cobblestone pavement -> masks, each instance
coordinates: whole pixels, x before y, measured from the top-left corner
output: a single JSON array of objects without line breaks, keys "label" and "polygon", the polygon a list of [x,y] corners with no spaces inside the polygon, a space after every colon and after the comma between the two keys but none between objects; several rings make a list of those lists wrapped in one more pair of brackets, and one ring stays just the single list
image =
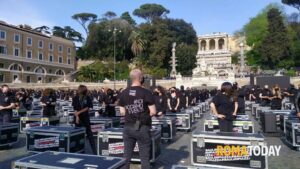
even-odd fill
[{"label": "cobblestone pavement", "polygon": [[[153,166],[153,168],[158,169],[169,169],[173,165],[179,164],[186,165],[191,165],[190,154],[190,146],[191,132],[183,132],[177,132],[176,138],[173,142],[169,143],[162,143],[162,153]],[[266,139],[268,145],[282,145],[279,157],[270,157],[268,160],[269,165],[269,169],[300,169],[300,152],[291,149],[284,144],[280,137],[276,136],[268,136],[267,134]],[[24,134],[21,134],[19,143],[15,145],[11,148],[0,149],[0,169],[10,169],[12,161],[20,158],[24,156],[30,155],[30,153],[26,152],[25,146],[26,142]],[[203,120],[205,117],[194,124],[193,130],[203,130]],[[137,164],[133,164],[131,169],[139,169],[141,165]],[[255,131],[258,132],[260,128],[255,120]],[[86,151],[89,155],[91,151],[89,146],[87,144]],[[209,115],[207,113],[205,116]]]}]

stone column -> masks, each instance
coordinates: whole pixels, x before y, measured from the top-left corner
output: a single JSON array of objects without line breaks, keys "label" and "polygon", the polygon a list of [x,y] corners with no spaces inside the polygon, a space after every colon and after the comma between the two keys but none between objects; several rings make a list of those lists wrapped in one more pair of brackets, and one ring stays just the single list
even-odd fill
[{"label": "stone column", "polygon": [[201,46],[201,39],[198,39],[198,51],[202,51]]},{"label": "stone column", "polygon": [[224,50],[228,50],[227,41],[228,43],[228,36],[226,36],[224,40]]},{"label": "stone column", "polygon": [[206,44],[205,48],[206,46],[206,51],[210,50],[210,48],[208,47],[210,47],[209,43],[209,39],[204,40],[206,41]]},{"label": "stone column", "polygon": [[215,50],[219,50],[219,41],[218,43],[219,39],[217,38],[215,38]]}]

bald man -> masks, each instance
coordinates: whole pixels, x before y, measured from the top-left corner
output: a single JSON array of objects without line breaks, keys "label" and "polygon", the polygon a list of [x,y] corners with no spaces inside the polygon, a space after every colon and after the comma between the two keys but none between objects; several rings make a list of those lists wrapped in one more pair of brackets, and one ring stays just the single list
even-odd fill
[{"label": "bald man", "polygon": [[141,169],[150,169],[150,155],[151,137],[150,133],[151,125],[151,116],[155,116],[156,112],[154,97],[150,91],[142,87],[143,77],[142,73],[139,69],[135,69],[130,72],[130,78],[132,82],[132,85],[121,93],[119,99],[120,113],[125,116],[125,123],[123,132],[124,148],[124,156],[126,160],[126,165],[122,168],[126,169],[130,169],[130,163],[136,142],[138,143],[140,159],[141,159]]}]

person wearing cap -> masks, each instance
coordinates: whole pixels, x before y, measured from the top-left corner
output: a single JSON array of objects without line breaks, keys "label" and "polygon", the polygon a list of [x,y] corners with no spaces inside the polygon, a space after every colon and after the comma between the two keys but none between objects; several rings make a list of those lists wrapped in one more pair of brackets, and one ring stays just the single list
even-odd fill
[{"label": "person wearing cap", "polygon": [[210,105],[211,107],[212,112],[218,119],[219,127],[221,132],[232,132],[233,130],[233,118],[234,120],[237,114],[238,106],[237,97],[234,97],[232,84],[228,82],[224,82],[221,86],[221,89],[219,93],[214,96]]}]

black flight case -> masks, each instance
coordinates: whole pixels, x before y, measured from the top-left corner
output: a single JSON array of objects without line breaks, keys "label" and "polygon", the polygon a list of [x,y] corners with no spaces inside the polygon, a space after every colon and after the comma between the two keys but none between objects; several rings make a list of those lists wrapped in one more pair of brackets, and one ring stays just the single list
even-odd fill
[{"label": "black flight case", "polygon": [[85,144],[85,128],[72,127],[66,126],[43,126],[41,127],[35,127],[27,130],[26,133],[27,138],[26,145],[28,151],[33,152],[55,151],[77,153],[84,152]]},{"label": "black flight case", "polygon": [[54,152],[49,151],[41,153],[40,153],[27,157],[18,160],[14,162],[13,161],[12,169],[119,169],[125,164],[125,160],[123,158],[113,157],[107,157],[91,155],[81,154],[68,153],[62,152]]}]

